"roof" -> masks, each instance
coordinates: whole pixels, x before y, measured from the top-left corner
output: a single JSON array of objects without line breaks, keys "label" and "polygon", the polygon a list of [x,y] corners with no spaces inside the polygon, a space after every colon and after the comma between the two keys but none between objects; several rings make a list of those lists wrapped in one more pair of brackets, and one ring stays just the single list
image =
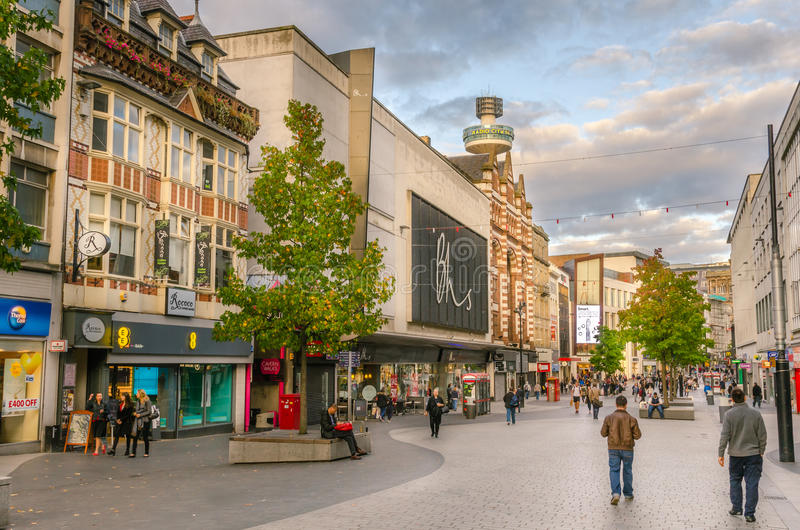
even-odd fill
[{"label": "roof", "polygon": [[181,26],[185,26],[185,24],[177,14],[167,0],[137,0],[140,12],[144,15],[154,11],[160,11],[165,14],[176,22]]},{"label": "roof", "polygon": [[202,42],[206,44],[221,56],[227,55],[218,44],[200,18],[199,13],[191,16],[182,17],[182,20],[190,19],[188,26],[181,32],[185,39],[187,44],[191,46],[194,42]]},{"label": "roof", "polygon": [[[79,72],[81,75],[98,78],[108,81],[119,83],[161,104],[176,110],[186,92],[179,89],[172,97],[168,98],[133,79],[102,64],[83,67]],[[247,145],[232,132],[220,126],[208,118],[199,119],[186,115],[187,117],[205,125],[207,127],[242,145]]]},{"label": "roof", "polygon": [[447,157],[451,162],[462,170],[474,180],[483,180],[483,166],[488,163],[489,154],[475,154],[473,155],[449,156]]}]

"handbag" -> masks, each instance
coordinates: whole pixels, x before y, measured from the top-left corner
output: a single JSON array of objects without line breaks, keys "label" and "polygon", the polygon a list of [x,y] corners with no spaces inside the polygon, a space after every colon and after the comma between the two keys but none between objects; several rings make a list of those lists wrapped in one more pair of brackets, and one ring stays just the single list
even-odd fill
[{"label": "handbag", "polygon": [[598,399],[594,399],[592,402],[592,405],[597,408],[599,408],[603,406],[603,404],[602,400]]},{"label": "handbag", "polygon": [[353,429],[352,423],[348,422],[344,422],[338,424],[334,426],[334,429],[338,431],[352,431]]},{"label": "handbag", "polygon": [[449,413],[450,409],[446,404],[445,406],[440,409],[442,414],[446,414]]}]

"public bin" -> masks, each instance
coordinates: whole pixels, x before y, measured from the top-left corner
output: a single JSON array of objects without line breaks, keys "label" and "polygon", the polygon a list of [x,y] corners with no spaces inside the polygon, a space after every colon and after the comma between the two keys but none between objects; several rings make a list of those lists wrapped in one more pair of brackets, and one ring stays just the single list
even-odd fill
[{"label": "public bin", "polygon": [[706,394],[707,400],[707,404],[710,405],[714,405],[714,399],[713,392],[711,391],[707,391]]},{"label": "public bin", "polygon": [[353,415],[356,420],[365,420],[367,416],[367,401],[363,399],[353,399]]},{"label": "public bin", "polygon": [[284,394],[279,396],[279,428],[283,430],[298,430],[300,426],[300,394]]},{"label": "public bin", "polygon": [[473,404],[469,404],[471,405],[464,405],[463,410],[466,419],[475,419],[477,415],[477,405]]}]

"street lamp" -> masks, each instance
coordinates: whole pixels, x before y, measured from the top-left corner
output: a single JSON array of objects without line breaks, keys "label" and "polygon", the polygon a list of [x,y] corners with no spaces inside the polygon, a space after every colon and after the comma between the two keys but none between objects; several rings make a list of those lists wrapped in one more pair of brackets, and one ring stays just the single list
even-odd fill
[{"label": "street lamp", "polygon": [[519,353],[520,370],[521,370],[522,362],[523,339],[523,335],[522,316],[527,303],[521,302],[513,311],[518,315],[519,329],[518,343]]}]

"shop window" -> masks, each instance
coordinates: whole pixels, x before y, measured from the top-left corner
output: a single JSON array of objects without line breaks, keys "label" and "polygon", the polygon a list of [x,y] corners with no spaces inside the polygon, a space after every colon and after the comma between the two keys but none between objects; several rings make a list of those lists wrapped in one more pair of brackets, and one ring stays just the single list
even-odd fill
[{"label": "shop window", "polygon": [[181,180],[188,183],[192,183],[193,136],[192,132],[176,124],[172,124],[171,133],[170,168],[170,177],[176,179]]},{"label": "shop window", "polygon": [[175,430],[176,386],[177,373],[174,367],[121,366],[109,366],[109,382],[108,395],[120,399],[124,393],[130,394],[133,401],[137,401],[136,395],[139,389],[144,390],[153,404],[160,409],[159,427],[163,429],[170,430]]},{"label": "shop window", "polygon": [[190,250],[191,220],[192,219],[175,214],[170,214],[170,240],[169,263],[169,272],[168,279],[169,283],[181,285],[187,285],[189,280],[188,267]]},{"label": "shop window", "polygon": [[0,426],[0,443],[8,443],[34,441],[38,440],[39,426],[39,415],[42,380],[42,343],[33,341],[6,341],[0,354],[0,387],[3,399]]},{"label": "shop window", "polygon": [[18,210],[23,221],[28,224],[37,227],[44,233],[46,220],[48,182],[48,174],[22,164],[18,161],[11,161],[11,172],[17,179],[16,190],[9,190],[9,200]]},{"label": "shop window", "polygon": [[232,385],[232,365],[195,365],[181,365],[180,370],[180,402],[181,406],[178,414],[179,426],[183,428],[199,427],[210,424],[231,423]]}]

